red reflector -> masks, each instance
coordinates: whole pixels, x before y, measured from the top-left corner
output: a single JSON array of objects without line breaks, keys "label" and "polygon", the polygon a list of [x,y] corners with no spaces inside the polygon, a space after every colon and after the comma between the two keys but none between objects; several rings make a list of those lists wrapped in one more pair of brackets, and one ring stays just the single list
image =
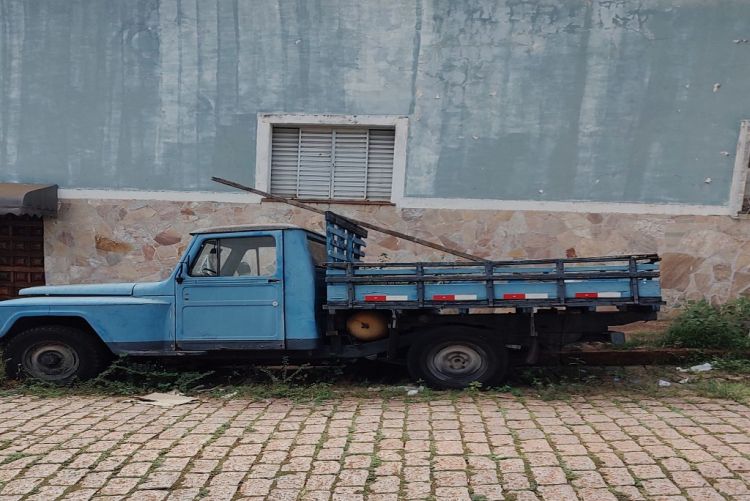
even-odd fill
[{"label": "red reflector", "polygon": [[386,296],[384,295],[366,295],[365,297],[365,301],[380,302],[385,302],[386,300]]},{"label": "red reflector", "polygon": [[512,300],[516,300],[525,299],[526,294],[520,293],[509,293],[503,295],[503,299]]},{"label": "red reflector", "polygon": [[433,295],[433,300],[438,301],[451,301],[455,300],[455,295],[447,295],[444,294],[440,295]]},{"label": "red reflector", "polygon": [[598,293],[594,292],[578,292],[580,293],[575,293],[575,298],[590,298],[588,299],[594,298],[598,298]]}]

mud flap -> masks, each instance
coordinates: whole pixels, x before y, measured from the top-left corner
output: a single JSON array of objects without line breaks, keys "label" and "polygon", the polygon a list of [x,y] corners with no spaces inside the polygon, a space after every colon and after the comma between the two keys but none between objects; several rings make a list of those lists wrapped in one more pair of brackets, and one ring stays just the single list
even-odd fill
[{"label": "mud flap", "polygon": [[524,363],[527,365],[535,365],[538,363],[540,350],[538,333],[535,326],[535,316],[533,310],[530,314],[530,320],[529,324],[530,332],[529,331],[530,339],[530,344],[528,353]]}]

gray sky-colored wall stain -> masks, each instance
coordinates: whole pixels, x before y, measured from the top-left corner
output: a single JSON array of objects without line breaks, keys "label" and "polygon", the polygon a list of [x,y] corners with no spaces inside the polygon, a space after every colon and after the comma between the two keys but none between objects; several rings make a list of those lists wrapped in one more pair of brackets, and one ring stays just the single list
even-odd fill
[{"label": "gray sky-colored wall stain", "polygon": [[251,183],[254,175],[256,113],[289,112],[360,114],[407,114],[410,118],[406,187],[407,195],[474,198],[726,204],[732,172],[734,148],[740,120],[750,115],[746,91],[750,76],[750,45],[732,42],[749,36],[750,1],[586,0],[443,0],[356,2],[345,0],[115,0],[0,0],[0,181],[58,182],[63,187],[129,189],[212,190],[211,174]]}]

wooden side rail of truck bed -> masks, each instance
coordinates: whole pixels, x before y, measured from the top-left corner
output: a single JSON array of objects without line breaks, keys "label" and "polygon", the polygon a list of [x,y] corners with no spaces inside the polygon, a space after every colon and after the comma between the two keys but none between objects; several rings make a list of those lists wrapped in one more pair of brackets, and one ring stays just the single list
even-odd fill
[{"label": "wooden side rail of truck bed", "polygon": [[656,308],[662,303],[659,284],[659,257],[653,254],[605,257],[500,261],[481,263],[457,262],[448,263],[432,262],[396,263],[331,262],[326,264],[327,309],[349,308],[402,309],[445,307],[576,307],[647,305]]}]

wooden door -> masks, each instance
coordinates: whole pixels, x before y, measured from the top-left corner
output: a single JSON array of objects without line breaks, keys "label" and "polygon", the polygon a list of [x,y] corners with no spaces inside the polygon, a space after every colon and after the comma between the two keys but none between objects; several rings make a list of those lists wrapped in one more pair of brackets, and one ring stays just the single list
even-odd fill
[{"label": "wooden door", "polygon": [[7,215],[0,217],[0,300],[13,298],[18,296],[18,291],[22,288],[45,284],[44,265],[44,247],[43,222],[41,218]]}]

